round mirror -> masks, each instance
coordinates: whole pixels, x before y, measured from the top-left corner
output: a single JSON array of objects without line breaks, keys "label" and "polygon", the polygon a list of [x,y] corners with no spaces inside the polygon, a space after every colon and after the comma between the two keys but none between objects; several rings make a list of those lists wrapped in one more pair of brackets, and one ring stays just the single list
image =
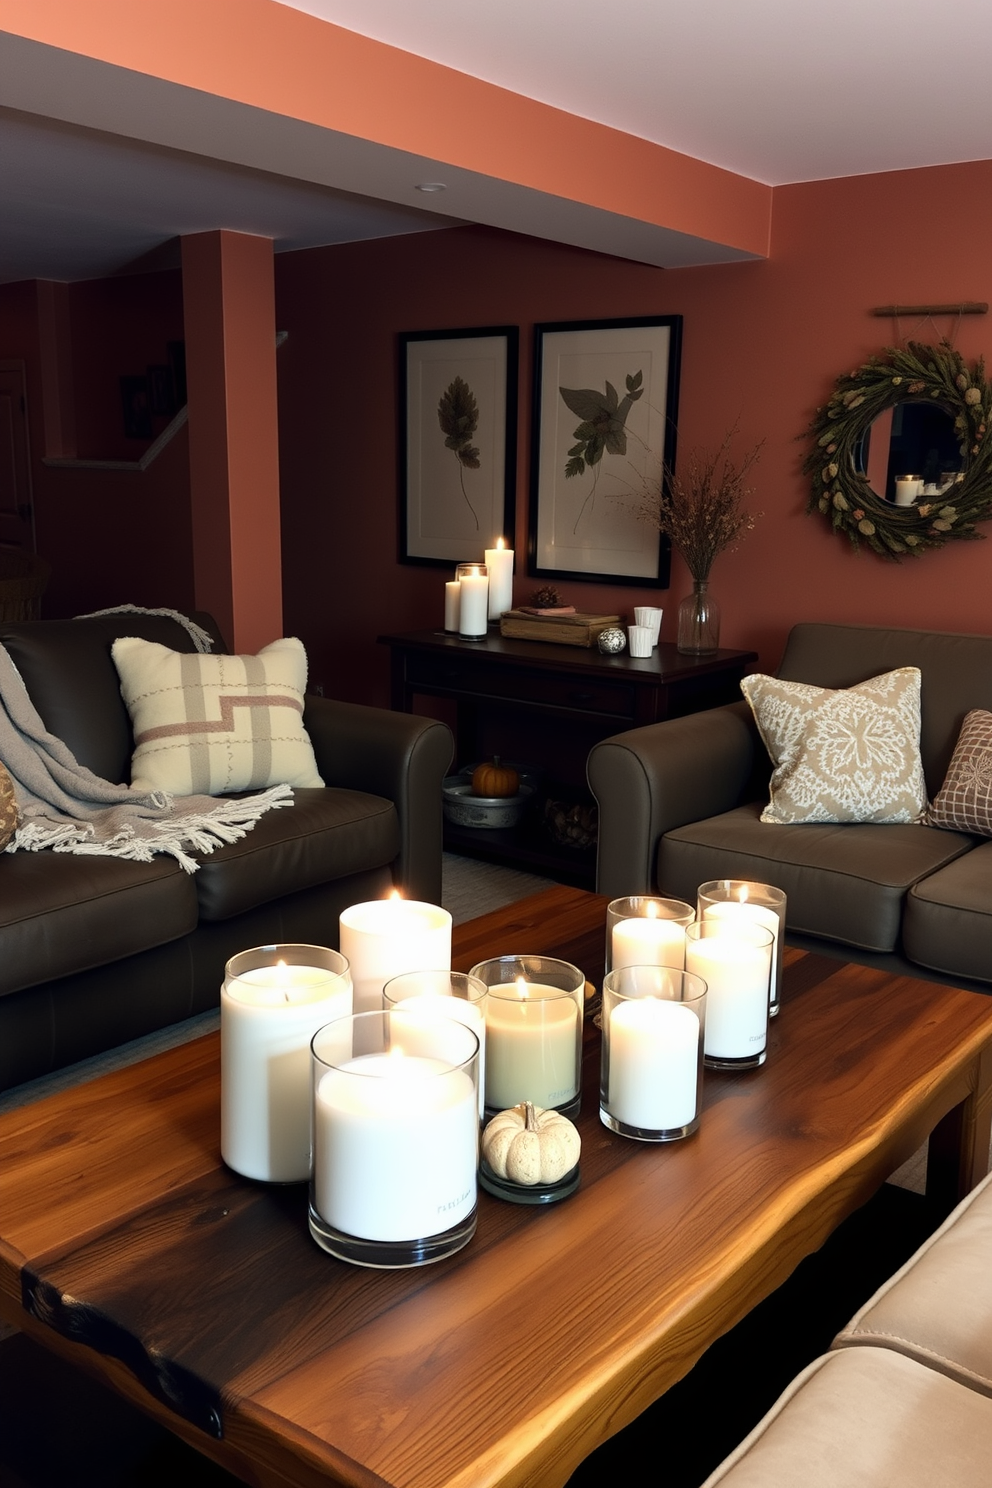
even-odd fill
[{"label": "round mirror", "polygon": [[821,513],[857,547],[863,542],[881,555],[895,559],[945,545],[951,538],[975,539],[975,523],[992,518],[992,385],[986,379],[982,360],[970,367],[946,342],[936,347],[912,342],[904,349],[891,349],[837,380],[830,402],[818,411],[810,429],[812,447],[803,467],[813,480],[808,510]]},{"label": "round mirror", "polygon": [[951,486],[962,472],[963,459],[955,431],[954,416],[947,408],[937,403],[908,400],[882,411],[865,431],[854,451],[855,471],[866,477],[873,492],[883,500],[897,501],[897,480],[913,480],[921,483],[919,494],[934,495]]}]

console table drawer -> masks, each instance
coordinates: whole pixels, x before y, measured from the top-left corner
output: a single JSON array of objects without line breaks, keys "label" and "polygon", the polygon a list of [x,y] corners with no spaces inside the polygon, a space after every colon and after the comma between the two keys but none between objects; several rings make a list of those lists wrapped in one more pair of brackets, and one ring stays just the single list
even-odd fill
[{"label": "console table drawer", "polygon": [[407,660],[406,685],[413,690],[420,687],[455,693],[461,696],[489,697],[558,709],[605,715],[621,720],[635,718],[635,688],[623,682],[612,683],[578,677],[571,679],[558,673],[480,665],[470,657],[454,658],[410,655]]}]

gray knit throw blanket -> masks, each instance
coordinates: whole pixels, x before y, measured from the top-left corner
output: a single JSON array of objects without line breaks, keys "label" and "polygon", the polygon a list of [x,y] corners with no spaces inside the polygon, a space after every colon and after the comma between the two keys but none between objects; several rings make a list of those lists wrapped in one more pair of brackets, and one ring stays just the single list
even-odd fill
[{"label": "gray knit throw blanket", "polygon": [[77,762],[68,747],[46,729],[7,650],[0,645],[0,760],[13,780],[20,823],[5,851],[52,849],[59,852],[113,856],[148,862],[156,852],[171,854],[189,874],[200,865],[189,853],[210,854],[215,847],[240,840],[269,809],[294,805],[291,787],[282,784],[241,800],[219,800],[206,796],[176,797],[161,791],[141,793],[104,780]]}]

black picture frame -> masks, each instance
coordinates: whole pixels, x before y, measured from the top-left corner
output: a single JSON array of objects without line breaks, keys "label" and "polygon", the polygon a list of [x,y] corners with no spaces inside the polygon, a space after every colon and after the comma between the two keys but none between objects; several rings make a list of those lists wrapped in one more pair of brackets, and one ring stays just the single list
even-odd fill
[{"label": "black picture frame", "polygon": [[[399,334],[399,562],[445,568],[477,558],[502,535],[513,545],[515,515],[519,334],[516,326],[406,332]],[[446,426],[441,423],[441,399],[445,400]],[[459,379],[463,390],[453,387]]]},{"label": "black picture frame", "polygon": [[656,315],[598,320],[540,323],[534,329],[534,378],[528,538],[528,573],[533,576],[666,589],[670,576],[670,543],[633,511],[645,488],[660,488],[663,471],[675,466],[682,331],[681,315]]}]

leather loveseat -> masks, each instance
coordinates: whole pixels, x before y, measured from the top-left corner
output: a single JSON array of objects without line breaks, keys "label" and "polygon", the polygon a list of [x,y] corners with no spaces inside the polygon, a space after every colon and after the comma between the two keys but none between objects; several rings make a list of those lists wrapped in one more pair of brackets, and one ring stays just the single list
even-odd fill
[{"label": "leather loveseat", "polygon": [[[395,883],[407,897],[439,902],[441,886],[441,783],[453,754],[450,729],[432,720],[307,696],[304,719],[325,789],[296,790],[293,807],[268,811],[241,841],[216,849],[191,876],[168,854],[144,863],[111,857],[23,851],[0,853],[0,1090],[203,1011],[217,1003],[225,961],[240,948],[283,941],[337,945],[339,912],[350,904],[383,896]],[[73,620],[0,625],[0,635],[48,729],[64,741],[82,764],[112,782],[128,782],[134,738],[109,649],[117,636],[132,635],[189,653],[195,645],[183,626],[164,616],[126,614]],[[209,616],[194,617],[216,637],[215,651],[225,649]]]},{"label": "leather loveseat", "polygon": [[[771,825],[758,820],[768,799],[769,759],[747,704],[743,702],[633,730],[598,743],[588,758],[588,779],[599,805],[598,891],[608,896],[658,892],[694,902],[699,883],[720,877],[773,883],[788,893],[787,924],[790,942],[811,950],[834,950],[849,959],[989,990],[992,979],[992,841],[966,833],[910,824],[856,824]],[[921,670],[921,756],[931,799],[943,782],[964,717],[973,708],[992,710],[992,636],[821,624],[798,624],[790,633],[778,677],[830,689],[846,688],[902,666]]]},{"label": "leather loveseat", "polygon": [[706,1481],[703,1488],[835,1488],[984,1488],[992,1476],[992,1179],[986,1179],[837,1336],[830,1352],[807,1367],[732,1455]]}]

